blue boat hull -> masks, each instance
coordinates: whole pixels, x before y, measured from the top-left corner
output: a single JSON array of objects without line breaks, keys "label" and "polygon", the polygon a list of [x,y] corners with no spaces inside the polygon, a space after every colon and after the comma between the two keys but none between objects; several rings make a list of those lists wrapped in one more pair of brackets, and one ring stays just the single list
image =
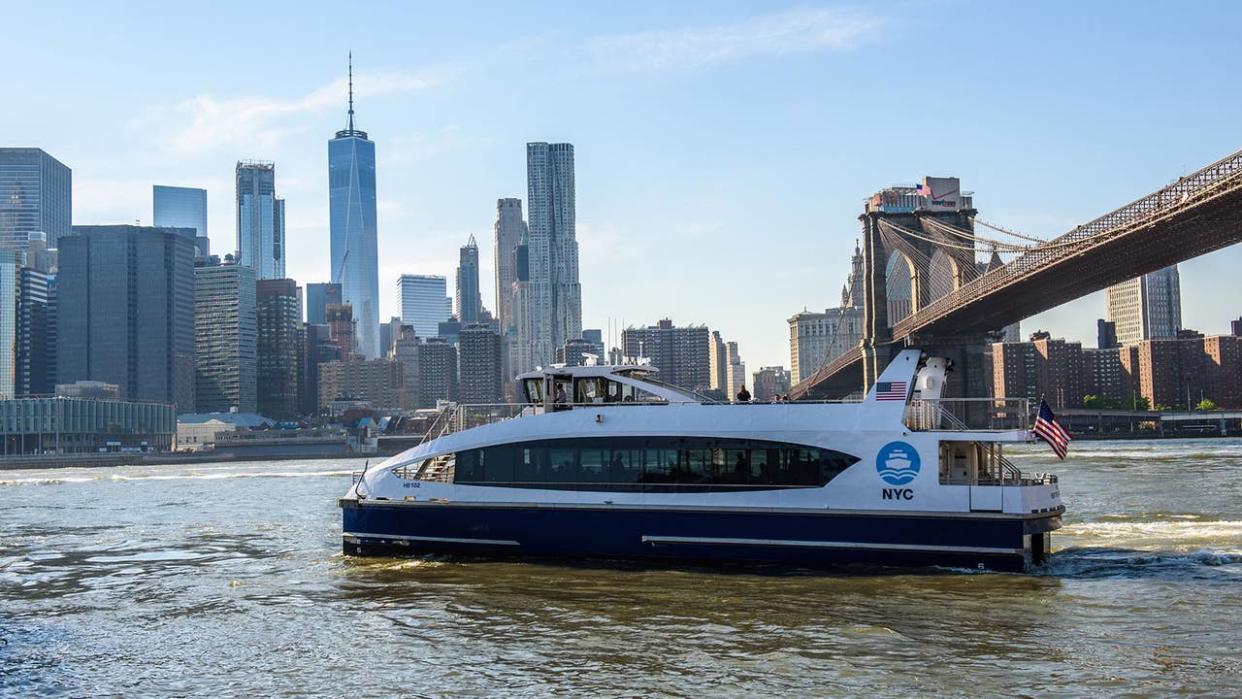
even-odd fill
[{"label": "blue boat hull", "polygon": [[446,554],[494,557],[638,559],[668,563],[749,562],[814,567],[858,564],[892,566],[940,566],[1022,571],[1045,560],[1049,545],[1049,532],[1060,527],[1059,511],[1028,517],[982,514],[835,513],[803,510],[787,512],[769,510],[530,506],[517,504],[485,505],[341,500],[345,554],[367,556]]}]

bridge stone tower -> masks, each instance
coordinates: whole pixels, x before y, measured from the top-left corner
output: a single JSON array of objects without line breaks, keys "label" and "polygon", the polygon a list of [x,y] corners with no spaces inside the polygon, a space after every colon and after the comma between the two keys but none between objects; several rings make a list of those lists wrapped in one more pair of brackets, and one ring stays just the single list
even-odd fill
[{"label": "bridge stone tower", "polygon": [[983,396],[989,385],[984,351],[989,338],[985,335],[954,337],[911,336],[902,330],[902,320],[978,276],[973,219],[975,212],[970,194],[961,192],[958,179],[926,177],[921,184],[911,187],[891,187],[872,195],[859,219],[862,225],[864,281],[864,321],[861,345],[864,388],[871,386],[895,353],[908,344],[953,360],[956,375],[945,396]]}]

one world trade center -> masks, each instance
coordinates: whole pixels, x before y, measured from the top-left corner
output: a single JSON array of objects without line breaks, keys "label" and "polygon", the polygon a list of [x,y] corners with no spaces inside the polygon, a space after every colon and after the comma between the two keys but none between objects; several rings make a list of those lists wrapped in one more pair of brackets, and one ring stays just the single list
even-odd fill
[{"label": "one world trade center", "polygon": [[348,126],[329,141],[330,236],[331,240],[331,281],[341,284],[342,301],[352,306],[358,353],[369,359],[380,357],[377,250],[375,146],[364,131],[355,129],[354,121],[351,56],[350,64]]}]

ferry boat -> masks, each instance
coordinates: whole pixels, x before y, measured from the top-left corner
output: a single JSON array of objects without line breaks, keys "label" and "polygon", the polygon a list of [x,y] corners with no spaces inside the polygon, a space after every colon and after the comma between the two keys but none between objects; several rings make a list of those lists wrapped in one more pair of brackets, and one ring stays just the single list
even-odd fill
[{"label": "ferry boat", "polygon": [[[423,443],[360,473],[342,498],[344,553],[355,556],[445,554],[493,557],[644,559],[674,563],[757,562],[817,567],[847,564],[962,567],[1022,572],[1045,561],[1064,510],[1055,475],[1024,476],[1002,455],[1002,445],[1030,441],[1025,405],[1015,409],[998,400],[941,399],[948,368],[946,360],[903,349],[859,402],[720,403],[660,381],[655,367],[640,365],[552,367],[517,377],[526,402],[515,406],[459,406],[446,410]],[[988,424],[974,430],[963,419],[973,412]]]}]

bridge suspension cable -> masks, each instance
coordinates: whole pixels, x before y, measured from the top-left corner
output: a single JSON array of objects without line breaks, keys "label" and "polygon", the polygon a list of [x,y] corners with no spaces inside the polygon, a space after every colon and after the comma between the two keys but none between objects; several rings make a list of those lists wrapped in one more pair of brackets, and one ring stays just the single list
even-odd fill
[{"label": "bridge suspension cable", "polygon": [[985,227],[1011,236],[1020,239],[1025,240],[1039,244],[1043,244],[1048,242],[1047,240],[1023,234],[1007,228],[989,222],[975,216],[970,218],[972,224],[981,225]]}]

